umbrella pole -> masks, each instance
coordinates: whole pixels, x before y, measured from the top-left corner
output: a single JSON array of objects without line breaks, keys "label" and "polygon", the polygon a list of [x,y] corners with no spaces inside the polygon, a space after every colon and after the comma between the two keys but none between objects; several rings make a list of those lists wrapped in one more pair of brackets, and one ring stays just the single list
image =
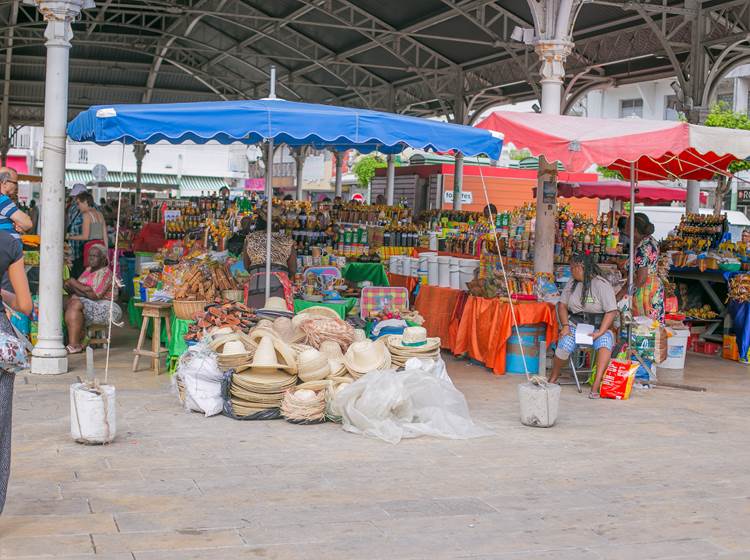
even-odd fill
[{"label": "umbrella pole", "polygon": [[630,240],[629,247],[629,258],[628,281],[628,294],[632,296],[634,279],[634,255],[635,249],[634,245],[635,223],[634,219],[635,209],[635,191],[636,187],[635,168],[635,162],[631,162],[630,167],[630,202],[631,206],[630,210],[629,231]]},{"label": "umbrella pole", "polygon": [[271,260],[272,230],[272,217],[273,189],[272,185],[273,177],[273,162],[274,142],[273,138],[268,138],[267,143],[267,150],[266,167],[265,182],[267,201],[266,232],[267,236],[266,243],[266,263],[265,286],[265,290],[266,300],[270,297]]}]

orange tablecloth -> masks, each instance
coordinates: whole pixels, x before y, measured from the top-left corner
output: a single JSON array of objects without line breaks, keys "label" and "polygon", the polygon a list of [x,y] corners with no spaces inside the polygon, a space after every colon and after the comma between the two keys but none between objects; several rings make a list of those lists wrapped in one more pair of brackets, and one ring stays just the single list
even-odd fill
[{"label": "orange tablecloth", "polygon": [[[507,342],[512,333],[513,325],[510,304],[496,299],[488,299],[469,296],[462,314],[453,346],[453,352],[457,355],[467,353],[471,358],[483,363],[496,374],[501,375],[505,373]],[[518,325],[541,323],[547,323],[546,342],[548,346],[557,339],[558,329],[554,308],[551,304],[539,302],[519,302],[514,305]]]},{"label": "orange tablecloth", "polygon": [[416,277],[400,275],[387,272],[388,281],[391,287],[406,287],[410,294],[414,291],[418,280]]},{"label": "orange tablecloth", "polygon": [[425,319],[424,325],[430,337],[440,337],[442,348],[452,349],[453,343],[450,331],[451,321],[455,307],[461,292],[455,289],[435,286],[422,285],[415,303],[415,308]]}]

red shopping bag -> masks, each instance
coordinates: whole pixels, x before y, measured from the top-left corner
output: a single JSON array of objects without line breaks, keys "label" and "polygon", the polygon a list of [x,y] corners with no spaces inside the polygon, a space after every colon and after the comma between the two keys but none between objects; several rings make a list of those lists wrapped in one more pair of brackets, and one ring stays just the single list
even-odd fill
[{"label": "red shopping bag", "polygon": [[629,399],[638,366],[638,362],[612,360],[604,374],[600,389],[600,397],[621,400]]}]

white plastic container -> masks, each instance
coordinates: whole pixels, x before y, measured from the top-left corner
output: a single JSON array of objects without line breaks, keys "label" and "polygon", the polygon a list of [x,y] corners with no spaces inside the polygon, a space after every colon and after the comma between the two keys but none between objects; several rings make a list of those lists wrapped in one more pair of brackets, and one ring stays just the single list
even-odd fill
[{"label": "white plastic container", "polygon": [[528,382],[519,385],[518,391],[520,406],[520,416],[522,424],[531,427],[552,427],[555,423],[558,415],[561,390],[560,386],[556,384],[538,385]]},{"label": "white plastic container", "polygon": [[450,257],[449,265],[450,275],[450,287],[457,290],[460,289],[460,277],[459,258],[454,257]]},{"label": "white plastic container", "polygon": [[441,287],[451,287],[450,261],[451,257],[447,256],[438,256],[437,261],[438,259],[439,285]]},{"label": "white plastic container", "polygon": [[437,254],[431,254],[428,259],[428,284],[432,286],[439,286],[439,271],[438,258]]},{"label": "white plastic container", "polygon": [[459,259],[459,288],[464,291],[468,289],[468,283],[474,279],[476,270],[479,268],[479,261],[475,259],[463,259]]},{"label": "white plastic container", "polygon": [[658,365],[659,368],[666,369],[684,369],[689,334],[689,330],[684,329],[674,331],[675,334],[667,339],[668,348],[667,359]]},{"label": "white plastic container", "polygon": [[71,436],[76,442],[88,444],[104,444],[113,441],[116,435],[116,391],[113,385],[99,385],[100,392],[91,391],[83,383],[75,383],[70,386],[70,418]]},{"label": "white plastic container", "polygon": [[420,259],[416,257],[407,257],[407,261],[409,266],[409,270],[405,274],[412,277],[417,277],[420,269]]}]

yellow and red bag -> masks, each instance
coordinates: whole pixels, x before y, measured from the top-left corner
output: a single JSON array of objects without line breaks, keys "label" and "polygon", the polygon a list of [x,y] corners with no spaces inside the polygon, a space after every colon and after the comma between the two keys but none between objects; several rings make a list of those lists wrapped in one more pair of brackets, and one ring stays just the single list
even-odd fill
[{"label": "yellow and red bag", "polygon": [[638,366],[638,362],[611,360],[609,365],[603,376],[600,389],[600,397],[621,400],[627,400],[630,395]]}]

